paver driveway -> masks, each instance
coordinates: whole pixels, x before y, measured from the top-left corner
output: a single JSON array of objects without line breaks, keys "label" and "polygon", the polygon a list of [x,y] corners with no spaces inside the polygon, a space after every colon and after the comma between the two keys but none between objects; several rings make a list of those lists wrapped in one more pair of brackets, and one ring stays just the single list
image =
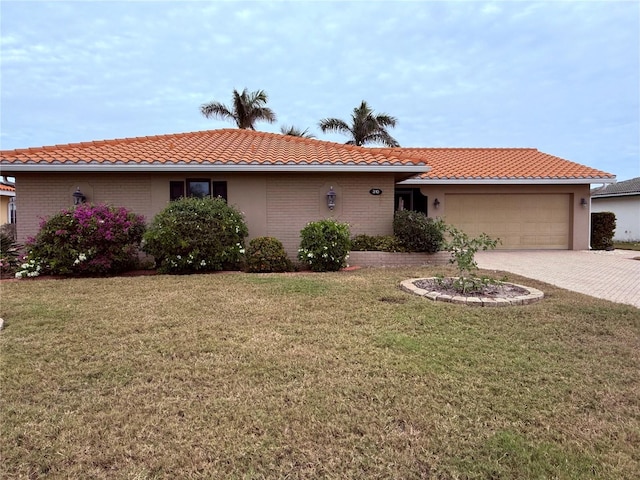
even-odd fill
[{"label": "paver driveway", "polygon": [[475,257],[479,267],[483,269],[505,271],[538,280],[570,290],[619,303],[629,304],[640,308],[640,260],[633,260],[640,256],[640,252],[624,250],[606,251],[562,251],[558,250],[514,251],[498,251],[478,252]]}]

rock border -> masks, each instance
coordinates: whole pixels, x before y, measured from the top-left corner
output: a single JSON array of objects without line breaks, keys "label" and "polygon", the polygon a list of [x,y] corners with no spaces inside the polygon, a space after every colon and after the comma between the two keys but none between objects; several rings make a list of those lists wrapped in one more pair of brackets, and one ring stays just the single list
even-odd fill
[{"label": "rock border", "polygon": [[451,303],[482,307],[497,307],[526,305],[540,301],[544,296],[543,292],[534,288],[518,284],[507,282],[502,282],[504,283],[516,286],[530,292],[527,294],[509,298],[505,297],[464,296],[456,296],[442,293],[435,291],[429,291],[418,287],[413,283],[420,280],[433,280],[437,277],[427,277],[423,278],[414,278],[402,281],[399,285],[402,291],[424,297],[430,300]]}]

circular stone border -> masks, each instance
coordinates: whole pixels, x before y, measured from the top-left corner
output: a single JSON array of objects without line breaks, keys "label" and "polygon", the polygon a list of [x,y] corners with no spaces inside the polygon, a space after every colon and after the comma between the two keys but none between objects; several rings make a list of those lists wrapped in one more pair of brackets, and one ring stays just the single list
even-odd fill
[{"label": "circular stone border", "polygon": [[420,296],[424,297],[433,301],[437,301],[483,307],[496,307],[520,305],[527,305],[541,300],[544,296],[543,292],[534,288],[518,284],[506,282],[501,283],[512,285],[523,289],[529,292],[528,294],[511,297],[503,297],[495,296],[491,297],[483,296],[468,296],[444,294],[437,291],[430,291],[417,287],[414,282],[422,280],[434,280],[438,277],[429,277],[425,278],[415,278],[402,281],[400,287],[403,291]]}]

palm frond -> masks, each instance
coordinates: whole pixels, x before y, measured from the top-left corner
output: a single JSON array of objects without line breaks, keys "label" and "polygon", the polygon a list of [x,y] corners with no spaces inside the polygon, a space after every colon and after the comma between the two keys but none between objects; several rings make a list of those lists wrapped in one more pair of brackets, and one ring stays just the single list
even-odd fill
[{"label": "palm frond", "polygon": [[201,105],[200,109],[202,114],[207,118],[218,118],[226,120],[227,119],[234,119],[234,114],[225,105],[219,102],[213,102]]},{"label": "palm frond", "polygon": [[309,133],[308,128],[304,130],[294,126],[290,126],[283,125],[280,129],[281,133],[285,135],[294,136],[304,138],[316,138],[314,134]]},{"label": "palm frond", "polygon": [[351,126],[339,119],[329,118],[321,120],[319,124],[323,132],[336,132],[346,134],[351,137],[347,144],[362,146],[368,143],[381,143],[387,146],[394,147],[399,146],[398,142],[386,131],[386,127],[395,127],[397,120],[396,118],[384,113],[376,115],[364,99],[359,106],[353,109],[351,116]]},{"label": "palm frond", "polygon": [[332,132],[342,133],[347,134],[352,134],[351,129],[347,123],[342,120],[335,118],[326,118],[319,121],[319,127],[323,133]]},{"label": "palm frond", "polygon": [[254,130],[254,124],[258,121],[265,121],[271,123],[276,122],[276,116],[272,109],[265,106],[268,100],[267,94],[262,90],[251,92],[246,88],[240,93],[234,88],[232,96],[232,109],[219,102],[213,102],[201,106],[201,113],[208,118],[213,117],[228,120],[233,120],[239,129],[250,129]]}]

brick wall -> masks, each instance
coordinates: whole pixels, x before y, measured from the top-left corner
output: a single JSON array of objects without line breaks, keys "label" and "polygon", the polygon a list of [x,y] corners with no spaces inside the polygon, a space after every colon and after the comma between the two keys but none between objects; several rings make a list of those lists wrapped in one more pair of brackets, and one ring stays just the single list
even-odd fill
[{"label": "brick wall", "polygon": [[[277,237],[283,244],[285,249],[292,259],[296,258],[300,240],[299,232],[308,222],[329,218],[348,223],[352,234],[365,233],[372,235],[386,235],[392,233],[394,182],[392,174],[354,174],[334,175],[312,174],[271,175],[267,181],[267,235]],[[328,209],[326,194],[332,186],[337,195],[334,211]],[[383,189],[383,195],[375,196],[368,192],[373,188]]]},{"label": "brick wall", "polygon": [[79,187],[82,193],[86,195],[88,202],[112,204],[118,206],[125,206],[134,212],[143,215],[149,221],[155,213],[151,207],[150,179],[148,174],[125,173],[103,174],[33,173],[16,173],[17,230],[18,242],[24,242],[26,238],[37,235],[41,218],[45,218],[73,205],[73,192]]},{"label": "brick wall", "polygon": [[[282,241],[291,259],[295,260],[300,241],[299,232],[308,222],[330,217],[350,224],[352,234],[388,235],[392,233],[394,186],[393,174],[325,174],[231,173],[227,174],[199,172],[198,177],[228,181],[229,201],[245,213],[251,237],[265,235],[273,236]],[[18,237],[21,242],[38,232],[40,218],[47,217],[73,205],[73,193],[78,186],[89,202],[124,206],[150,221],[169,202],[169,181],[194,176],[181,173],[18,173],[16,175],[16,197],[18,208]],[[331,186],[337,193],[336,207],[332,212],[326,206],[326,194]],[[373,188],[382,189],[382,195],[374,196],[368,192]]]},{"label": "brick wall", "polygon": [[388,267],[401,266],[425,266],[446,265],[450,264],[451,253],[443,251],[432,254],[424,253],[398,253],[371,251],[351,251],[349,257],[348,264],[352,266],[371,267],[377,267],[384,266]]}]

